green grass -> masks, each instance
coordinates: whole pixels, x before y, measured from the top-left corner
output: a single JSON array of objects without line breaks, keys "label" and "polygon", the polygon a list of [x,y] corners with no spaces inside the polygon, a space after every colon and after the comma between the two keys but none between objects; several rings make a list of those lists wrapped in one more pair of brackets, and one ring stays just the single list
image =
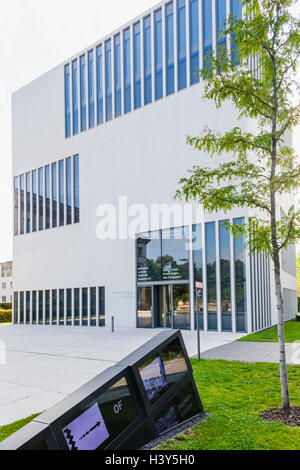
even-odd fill
[{"label": "green grass", "polygon": [[[250,342],[278,342],[278,330],[276,325],[274,327],[246,336],[237,341]],[[300,341],[300,322],[297,322],[295,319],[285,323],[285,337],[287,343],[291,343],[295,341]]]},{"label": "green grass", "polygon": [[[186,434],[180,435],[164,444],[161,449],[168,450],[296,450],[300,450],[300,428],[291,428],[279,423],[264,422],[259,415],[260,411],[281,406],[279,372],[279,365],[260,363],[252,364],[235,362],[202,360],[200,365],[196,360],[192,360],[195,379],[204,408],[205,412],[210,413],[209,419],[199,424]],[[288,366],[291,401],[294,406],[300,406],[300,366]]]},{"label": "green grass", "polygon": [[0,427],[0,442],[6,439],[11,435],[26,425],[34,419],[39,414],[36,414],[28,418],[20,420],[8,425]]}]

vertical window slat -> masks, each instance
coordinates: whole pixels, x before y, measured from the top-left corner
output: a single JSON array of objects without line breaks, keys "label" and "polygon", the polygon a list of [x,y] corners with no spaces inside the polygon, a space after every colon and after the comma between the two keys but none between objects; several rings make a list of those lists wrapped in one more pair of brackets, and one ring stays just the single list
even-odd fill
[{"label": "vertical window slat", "polygon": [[124,68],[124,113],[127,113],[131,111],[131,53],[130,32],[130,28],[127,28],[123,33],[123,46]]},{"label": "vertical window slat", "polygon": [[134,109],[137,109],[141,107],[141,41],[140,26],[140,22],[135,24],[133,28],[134,46]]}]

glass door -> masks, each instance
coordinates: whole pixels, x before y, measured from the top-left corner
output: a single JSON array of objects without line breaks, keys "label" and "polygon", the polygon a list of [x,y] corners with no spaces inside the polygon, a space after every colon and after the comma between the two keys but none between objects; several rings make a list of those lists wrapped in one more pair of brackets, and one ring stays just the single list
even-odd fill
[{"label": "glass door", "polygon": [[140,328],[152,328],[152,287],[138,287],[138,299],[137,326]]},{"label": "glass door", "polygon": [[173,285],[173,326],[176,329],[190,329],[190,305],[189,284],[183,285]]},{"label": "glass door", "polygon": [[165,286],[165,314],[166,320],[165,327],[168,328],[172,328],[172,288],[169,284],[168,286]]}]

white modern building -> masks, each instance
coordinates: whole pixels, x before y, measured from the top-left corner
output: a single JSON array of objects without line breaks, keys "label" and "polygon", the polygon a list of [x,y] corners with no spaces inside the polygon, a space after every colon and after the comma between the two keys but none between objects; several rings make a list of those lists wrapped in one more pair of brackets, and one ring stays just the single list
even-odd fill
[{"label": "white modern building", "polygon": [[[252,332],[276,323],[276,311],[272,265],[264,255],[249,255],[241,239],[235,239],[225,230],[224,221],[246,222],[251,213],[238,208],[229,213],[206,214],[194,205],[172,207],[179,180],[196,164],[206,166],[214,164],[207,155],[194,151],[186,145],[186,135],[198,135],[205,126],[223,130],[241,125],[250,130],[256,124],[247,120],[238,121],[234,107],[228,103],[217,111],[213,103],[202,100],[203,86],[195,72],[204,63],[204,58],[220,44],[218,33],[230,11],[239,14],[239,0],[175,0],[162,2],[15,93],[13,100],[14,244],[14,323],[108,327],[114,315],[117,327],[172,328],[195,329],[195,281],[203,282],[203,295],[199,301],[201,327],[205,330]],[[296,311],[296,264],[292,247],[284,257],[282,277],[286,317],[293,317]],[[287,210],[290,201],[286,197],[278,208],[278,214]],[[174,210],[171,218],[167,217],[170,206]],[[185,217],[180,220],[180,209],[184,210]]]},{"label": "white modern building", "polygon": [[8,262],[0,263],[0,303],[12,303],[13,289],[13,281],[12,266],[12,262],[10,261]]}]

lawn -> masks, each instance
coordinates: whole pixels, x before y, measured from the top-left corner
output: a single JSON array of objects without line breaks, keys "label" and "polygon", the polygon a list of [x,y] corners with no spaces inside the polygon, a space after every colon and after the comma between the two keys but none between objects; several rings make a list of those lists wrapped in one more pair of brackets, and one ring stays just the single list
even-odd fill
[{"label": "lawn", "polygon": [[[276,325],[274,327],[246,336],[237,341],[252,342],[278,342],[278,330]],[[300,322],[297,322],[295,319],[285,323],[285,337],[287,343],[291,343],[295,341],[300,341]]]},{"label": "lawn", "polygon": [[37,415],[37,414],[22,420],[17,421],[12,424],[0,427],[0,442],[6,439],[12,434],[14,433],[34,419]]},{"label": "lawn", "polygon": [[[212,361],[204,360],[199,364],[196,360],[192,360],[195,378],[205,411],[211,414],[209,418],[184,435],[179,435],[175,439],[164,444],[161,449],[168,450],[285,450],[300,450],[300,428],[291,428],[279,423],[264,422],[259,416],[259,412],[265,409],[279,407],[281,404],[279,374],[279,369],[278,365],[262,363],[253,364],[223,361]],[[288,366],[291,399],[293,406],[300,406],[300,366]]]}]

